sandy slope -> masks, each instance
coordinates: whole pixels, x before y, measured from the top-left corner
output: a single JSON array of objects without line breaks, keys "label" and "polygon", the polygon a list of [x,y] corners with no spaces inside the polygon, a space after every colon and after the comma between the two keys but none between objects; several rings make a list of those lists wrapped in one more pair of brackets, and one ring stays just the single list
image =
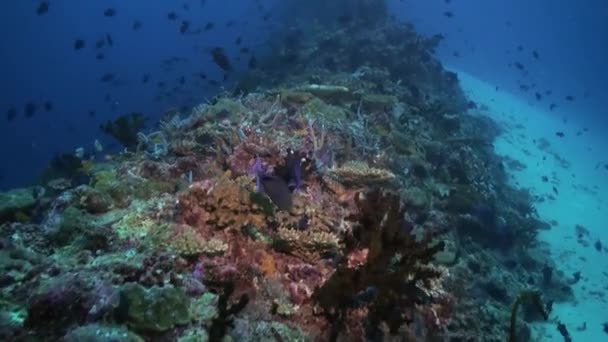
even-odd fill
[{"label": "sandy slope", "polygon": [[[608,245],[608,231],[605,226],[608,214],[608,171],[603,165],[608,159],[608,138],[590,127],[588,133],[574,121],[566,122],[558,114],[544,110],[503,91],[496,91],[495,86],[458,71],[463,87],[471,99],[488,107],[490,114],[505,127],[506,131],[495,144],[495,149],[498,154],[510,157],[524,164],[526,168],[512,171],[513,183],[531,189],[533,194],[543,199],[536,206],[540,216],[546,221],[555,220],[552,230],[542,231],[541,238],[548,243],[561,271],[568,275],[581,270],[582,280],[574,286],[578,304],[555,305],[552,318],[559,317],[568,327],[574,341],[608,341],[608,335],[602,331],[602,322],[608,322],[608,299],[604,294],[608,289],[608,248],[599,253],[593,245],[599,239],[604,245]],[[553,325],[546,325],[542,340],[553,341],[563,341]],[[576,224],[584,226],[590,233],[586,239],[587,246],[577,240],[575,229]],[[564,132],[564,138],[556,137],[556,132]],[[586,322],[586,330],[578,329]],[[543,176],[548,178],[545,183]]]}]

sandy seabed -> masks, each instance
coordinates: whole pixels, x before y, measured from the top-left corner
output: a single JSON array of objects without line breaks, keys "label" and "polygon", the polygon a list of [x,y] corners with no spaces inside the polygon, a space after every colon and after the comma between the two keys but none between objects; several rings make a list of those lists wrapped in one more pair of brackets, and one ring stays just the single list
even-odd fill
[{"label": "sandy seabed", "polygon": [[[568,276],[580,270],[582,279],[573,287],[576,298],[576,302],[555,304],[550,320],[558,319],[566,324],[574,341],[608,341],[608,336],[603,330],[602,324],[608,321],[608,303],[604,294],[608,289],[608,255],[605,248],[601,253],[593,246],[598,239],[605,246],[608,242],[608,232],[605,226],[607,220],[608,172],[604,167],[608,140],[590,126],[586,132],[584,126],[571,119],[567,121],[563,119],[564,115],[575,119],[578,113],[567,113],[565,108],[560,113],[548,111],[504,91],[465,72],[457,71],[463,88],[469,97],[479,104],[487,107],[489,114],[505,128],[505,132],[493,144],[498,155],[510,157],[526,166],[510,173],[514,184],[531,190],[532,194],[544,199],[535,204],[541,219],[555,224],[551,230],[541,232],[540,238],[549,245],[557,266]],[[536,333],[541,341],[564,341],[555,328],[555,323],[537,326]],[[589,230],[589,236],[584,239],[587,245],[578,240],[575,228],[578,224]],[[564,132],[564,137],[557,136],[556,132]]]}]

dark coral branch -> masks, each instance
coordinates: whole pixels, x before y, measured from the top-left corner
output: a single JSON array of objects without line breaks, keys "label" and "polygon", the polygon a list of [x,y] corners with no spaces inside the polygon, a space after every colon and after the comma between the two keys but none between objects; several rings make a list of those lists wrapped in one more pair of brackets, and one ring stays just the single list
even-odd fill
[{"label": "dark coral branch", "polygon": [[440,273],[428,265],[435,254],[443,249],[443,243],[431,244],[434,234],[428,234],[419,242],[409,229],[404,220],[404,210],[399,195],[375,190],[364,195],[360,193],[357,200],[359,212],[356,216],[358,226],[353,232],[352,238],[348,241],[347,252],[357,249],[369,248],[367,262],[359,268],[349,268],[348,260],[344,260],[327,282],[313,294],[313,298],[329,317],[335,321],[331,335],[337,338],[337,330],[342,330],[348,310],[364,306],[368,306],[368,334],[373,335],[382,321],[388,323],[391,332],[395,332],[405,321],[405,317],[399,312],[399,308],[404,308],[419,304],[424,304],[428,299],[420,285],[430,289],[432,280],[439,277]]}]

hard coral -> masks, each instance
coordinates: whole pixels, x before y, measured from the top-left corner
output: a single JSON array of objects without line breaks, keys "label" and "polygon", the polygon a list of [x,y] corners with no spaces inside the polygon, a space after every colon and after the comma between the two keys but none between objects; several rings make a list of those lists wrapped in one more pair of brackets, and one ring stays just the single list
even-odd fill
[{"label": "hard coral", "polygon": [[363,186],[386,183],[395,178],[395,176],[392,172],[388,170],[371,167],[366,162],[356,161],[352,161],[346,163],[339,167],[335,168],[329,170],[329,173],[337,179],[345,184],[357,186]]},{"label": "hard coral", "polygon": [[169,248],[176,252],[178,254],[187,257],[203,254],[211,256],[223,254],[228,248],[228,244],[219,239],[215,238],[207,239],[190,226],[185,224],[176,224],[171,226],[169,235],[165,241]]},{"label": "hard coral", "polygon": [[183,221],[192,225],[198,225],[205,224],[220,229],[232,228],[237,230],[249,225],[260,227],[266,227],[266,218],[261,207],[252,201],[253,183],[248,177],[231,178],[231,172],[228,171],[214,183],[207,182],[193,185],[185,192],[178,197],[178,205],[181,212]]},{"label": "hard coral", "polygon": [[392,333],[396,333],[406,321],[403,309],[432,300],[423,290],[433,287],[433,280],[442,276],[440,272],[429,266],[435,253],[444,248],[442,243],[431,245],[433,236],[429,234],[419,241],[410,231],[404,228],[404,209],[397,195],[377,190],[364,195],[360,194],[357,201],[359,212],[356,216],[358,225],[353,232],[353,238],[346,241],[348,254],[365,248],[369,249],[366,263],[356,268],[349,268],[348,259],[343,262],[325,284],[315,292],[313,298],[331,319],[335,322],[330,335],[333,340],[351,324],[360,324],[349,319],[349,310],[363,306],[368,308],[367,321],[368,337],[377,336],[382,322],[386,323]]}]

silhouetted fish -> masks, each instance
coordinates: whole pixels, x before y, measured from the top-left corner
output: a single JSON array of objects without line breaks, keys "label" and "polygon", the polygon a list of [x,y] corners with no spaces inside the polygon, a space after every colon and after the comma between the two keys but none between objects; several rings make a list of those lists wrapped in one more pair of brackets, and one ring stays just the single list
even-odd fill
[{"label": "silhouetted fish", "polygon": [[214,28],[215,24],[213,22],[209,22],[205,25],[204,30],[207,31],[208,31]]},{"label": "silhouetted fish", "polygon": [[103,60],[105,59],[105,55],[103,53],[99,53],[96,55],[96,59],[99,60]]},{"label": "silhouetted fish", "polygon": [[133,30],[137,31],[138,30],[142,27],[142,23],[138,20],[136,20],[135,22],[134,20],[133,27],[132,25]]},{"label": "silhouetted fish", "polygon": [[536,92],[535,95],[536,98],[539,102],[542,98],[542,95],[540,93]]},{"label": "silhouetted fish", "polygon": [[575,100],[574,96],[569,95],[565,96],[565,98],[566,100],[571,102]]},{"label": "silhouetted fish", "polygon": [[34,116],[37,110],[37,107],[35,103],[31,102],[30,102],[25,105],[24,110],[25,117],[29,119],[30,118]]},{"label": "silhouetted fish", "polygon": [[90,118],[91,117],[92,118],[96,116],[96,111],[94,110],[89,110],[88,114]]},{"label": "silhouetted fish", "polygon": [[175,21],[178,17],[176,13],[174,12],[170,12],[167,14],[167,18],[172,21]]},{"label": "silhouetted fish", "polygon": [[554,103],[551,103],[549,107],[550,111],[552,111],[558,106]]},{"label": "silhouetted fish", "polygon": [[180,80],[179,78],[179,83],[182,85],[184,85],[186,81],[185,82],[185,77],[183,76],[181,76]]},{"label": "silhouetted fish", "polygon": [[114,80],[115,79],[115,75],[112,73],[105,73],[100,79],[100,81],[106,83]]},{"label": "silhouetted fish", "polygon": [[75,50],[79,50],[85,47],[85,41],[81,39],[76,39],[74,42],[74,48]]},{"label": "silhouetted fish", "polygon": [[112,46],[113,44],[113,40],[110,34],[108,32],[106,35],[106,40],[109,46]]},{"label": "silhouetted fish", "polygon": [[449,11],[446,11],[442,14],[446,17],[451,18],[454,16],[453,12]]},{"label": "silhouetted fish", "polygon": [[565,133],[561,131],[559,131],[555,133],[555,135],[561,138],[565,137]]},{"label": "silhouetted fish", "polygon": [[226,55],[224,51],[221,47],[216,47],[211,50],[211,52],[212,58],[215,64],[219,66],[222,70],[226,71],[230,71],[232,70],[232,66],[229,59]]},{"label": "silhouetted fish", "polygon": [[49,112],[53,110],[53,105],[52,101],[48,100],[47,102],[46,100],[43,106],[45,110],[45,111]]},{"label": "silhouetted fish", "polygon": [[540,58],[538,52],[534,50],[532,52],[534,58],[538,60]]},{"label": "silhouetted fish", "polygon": [[180,28],[180,32],[181,34],[185,34],[188,30],[190,26],[190,23],[187,21],[182,21]]},{"label": "silhouetted fish", "polygon": [[517,69],[524,71],[525,69],[524,65],[522,63],[518,62],[514,62],[513,66],[514,65]]},{"label": "silhouetted fish", "polygon": [[109,8],[105,10],[103,14],[107,17],[111,17],[115,16],[116,12],[116,10],[112,8]]},{"label": "silhouetted fish", "polygon": [[47,1],[42,1],[39,5],[36,11],[37,15],[42,15],[47,13],[49,9],[49,2]]},{"label": "silhouetted fish", "polygon": [[235,43],[237,46],[241,44],[242,40],[242,36],[241,38],[240,36],[236,38]]},{"label": "silhouetted fish", "polygon": [[14,107],[12,107],[8,109],[6,113],[6,118],[9,122],[14,120],[17,116],[17,109]]}]

